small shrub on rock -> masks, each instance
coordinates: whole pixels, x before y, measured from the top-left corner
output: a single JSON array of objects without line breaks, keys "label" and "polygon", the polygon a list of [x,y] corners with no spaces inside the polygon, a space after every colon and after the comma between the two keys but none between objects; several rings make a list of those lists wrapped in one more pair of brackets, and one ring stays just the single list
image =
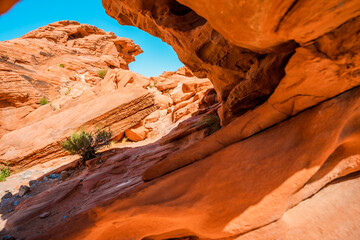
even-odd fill
[{"label": "small shrub on rock", "polygon": [[82,158],[83,164],[88,160],[96,157],[96,151],[102,147],[110,145],[110,140],[112,136],[112,132],[109,130],[100,130],[98,129],[95,133],[91,133],[85,132],[84,128],[81,128],[80,132],[75,132],[68,138],[62,142],[62,147],[71,154],[79,154]]},{"label": "small shrub on rock", "polygon": [[198,126],[202,125],[206,125],[209,129],[209,135],[210,135],[217,131],[221,128],[220,121],[220,119],[217,114],[212,114],[205,116],[201,118],[199,122],[197,124]]},{"label": "small shrub on rock", "polygon": [[10,176],[10,171],[9,167],[5,167],[7,168],[2,168],[0,171],[0,182],[3,181],[7,180],[5,179]]},{"label": "small shrub on rock", "polygon": [[99,77],[104,79],[107,73],[108,69],[106,68],[104,69],[99,69],[98,71],[98,75]]},{"label": "small shrub on rock", "polygon": [[44,97],[40,99],[40,103],[41,105],[45,105],[49,103],[47,99],[45,98],[47,97]]}]

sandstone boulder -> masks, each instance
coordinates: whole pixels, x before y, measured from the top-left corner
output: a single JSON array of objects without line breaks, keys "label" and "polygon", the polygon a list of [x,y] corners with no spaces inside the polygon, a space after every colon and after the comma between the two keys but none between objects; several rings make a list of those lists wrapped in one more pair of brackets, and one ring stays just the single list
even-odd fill
[{"label": "sandstone boulder", "polygon": [[189,81],[185,82],[182,86],[182,90],[184,93],[193,92],[199,92],[204,89],[206,89],[210,87],[212,87],[212,83],[207,79],[194,79],[194,81]]},{"label": "sandstone boulder", "polygon": [[177,86],[178,82],[179,81],[174,80],[170,78],[171,79],[166,79],[166,78],[162,80],[159,80],[159,78],[155,78],[154,81],[154,83],[156,87],[159,91],[163,91],[171,89],[173,89]]},{"label": "sandstone boulder", "polygon": [[158,104],[160,108],[159,108],[160,110],[165,109],[167,109],[173,105],[173,100],[169,96],[157,93],[155,93],[155,100],[156,104]]},{"label": "sandstone boulder", "polygon": [[29,187],[25,185],[21,185],[19,189],[19,193],[18,193],[20,197],[22,197],[31,190],[30,189]]},{"label": "sandstone boulder", "polygon": [[147,135],[149,132],[149,130],[142,125],[140,124],[137,125],[131,128],[126,130],[125,133],[126,137],[132,141],[137,142],[137,141],[141,141],[145,139],[146,139]]}]

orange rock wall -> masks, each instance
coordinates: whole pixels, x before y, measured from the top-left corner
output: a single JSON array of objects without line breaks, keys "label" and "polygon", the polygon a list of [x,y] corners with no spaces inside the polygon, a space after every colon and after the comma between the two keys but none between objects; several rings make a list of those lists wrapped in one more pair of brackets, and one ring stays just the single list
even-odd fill
[{"label": "orange rock wall", "polygon": [[[100,165],[91,166],[80,174],[23,202],[6,220],[6,227],[11,233],[36,239],[93,239],[178,240],[337,239],[359,240],[360,235],[359,220],[360,126],[359,48],[360,12],[359,1],[257,1],[221,1],[155,0],[151,1],[103,0],[106,12],[123,24],[134,25],[162,39],[174,47],[180,58],[197,76],[208,76],[214,84],[222,105],[219,111],[223,128],[205,139],[204,127],[197,125],[202,119],[195,117],[171,134],[158,142],[140,148],[122,149],[116,151]],[[46,211],[62,214],[52,214],[45,222],[37,216]],[[160,90],[175,86],[165,80],[159,86]],[[181,88],[184,94],[191,86]]]},{"label": "orange rock wall", "polygon": [[[319,1],[315,4],[311,1],[272,1],[268,3],[261,1],[229,1],[225,3],[218,1],[159,0],[147,2],[142,1],[114,0],[102,0],[107,14],[118,20],[120,24],[136,26],[163,40],[172,46],[177,53],[181,61],[186,65],[198,76],[206,76],[212,81],[220,99],[224,103],[219,113],[223,125],[229,124],[236,116],[241,115],[266,101],[284,76],[284,69],[289,59],[294,53],[298,47],[306,47],[313,44],[313,41],[327,33],[333,31],[346,22],[359,15],[360,3],[356,0],[344,2],[340,1]],[[355,47],[357,43],[353,41],[347,41]],[[319,54],[323,54],[320,49],[315,49]],[[331,45],[332,50],[338,48]],[[354,29],[358,29],[354,22]],[[349,33],[347,37],[354,36]]]},{"label": "orange rock wall", "polygon": [[[356,240],[360,234],[357,222],[360,216],[359,199],[359,179],[360,161],[358,147],[360,143],[358,122],[360,101],[360,89],[357,88],[303,112],[287,121],[230,146],[210,156],[160,178],[139,185],[135,188],[123,189],[131,184],[131,180],[123,182],[120,195],[112,197],[110,202],[103,206],[99,206],[103,198],[98,198],[98,206],[79,215],[68,222],[55,227],[42,238],[67,239],[110,239],[116,237],[124,239],[183,239],[182,237],[191,236],[195,239],[341,239]],[[10,225],[27,220],[29,215],[19,212],[7,221]],[[83,183],[82,194],[86,194],[87,186],[96,178],[91,178]],[[45,196],[52,193],[46,193],[36,201],[47,202]],[[69,196],[60,204],[66,204],[74,198]],[[128,176],[125,171],[122,176]],[[104,189],[100,194],[106,194]]]}]

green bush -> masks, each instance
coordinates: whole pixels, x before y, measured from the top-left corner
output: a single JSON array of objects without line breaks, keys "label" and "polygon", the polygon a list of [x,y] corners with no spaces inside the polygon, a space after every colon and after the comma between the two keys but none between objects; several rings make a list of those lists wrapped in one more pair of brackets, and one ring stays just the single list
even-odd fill
[{"label": "green bush", "polygon": [[59,64],[59,67],[64,68],[66,66],[63,64]]},{"label": "green bush", "polygon": [[8,176],[10,176],[10,171],[9,167],[5,168],[2,168],[0,171],[0,182],[3,181],[5,181]]},{"label": "green bush", "polygon": [[107,68],[105,69],[99,69],[98,71],[98,75],[99,77],[104,79],[107,73],[108,69]]},{"label": "green bush", "polygon": [[65,93],[65,95],[67,95],[71,92],[71,88],[69,87]]},{"label": "green bush", "polygon": [[205,116],[201,118],[199,122],[198,121],[197,126],[204,125],[206,125],[209,130],[209,135],[210,135],[217,131],[221,128],[220,121],[220,119],[217,114],[212,114]]},{"label": "green bush", "polygon": [[98,129],[95,133],[91,133],[85,132],[84,128],[81,128],[80,132],[75,132],[68,138],[62,142],[62,147],[71,154],[79,154],[82,158],[83,163],[88,160],[96,157],[96,151],[102,147],[110,145],[112,134],[110,130],[102,130]]},{"label": "green bush", "polygon": [[49,103],[47,99],[45,98],[47,97],[44,97],[40,99],[40,103],[41,105],[45,105]]},{"label": "green bush", "polygon": [[56,111],[57,109],[54,105],[50,104],[51,107],[53,111]]},{"label": "green bush", "polygon": [[156,86],[158,82],[157,80],[152,83],[154,84],[150,84],[149,87],[152,88]]}]

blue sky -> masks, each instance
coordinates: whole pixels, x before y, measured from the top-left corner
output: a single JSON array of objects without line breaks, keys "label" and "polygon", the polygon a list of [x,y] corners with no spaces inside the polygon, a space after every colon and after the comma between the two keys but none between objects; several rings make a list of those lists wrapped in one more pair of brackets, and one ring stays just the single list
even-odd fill
[{"label": "blue sky", "polygon": [[72,20],[93,25],[106,31],[113,31],[117,36],[130,38],[145,51],[136,57],[136,61],[129,65],[130,70],[137,72],[149,77],[159,75],[164,71],[174,71],[183,66],[176,54],[170,46],[158,39],[145,32],[134,27],[126,26],[122,26],[115,20],[106,14],[101,0],[63,0],[59,1],[49,0],[22,0],[9,11],[5,14],[0,16],[0,41],[8,40],[19,37],[39,27],[44,26],[50,23],[62,20]]}]

